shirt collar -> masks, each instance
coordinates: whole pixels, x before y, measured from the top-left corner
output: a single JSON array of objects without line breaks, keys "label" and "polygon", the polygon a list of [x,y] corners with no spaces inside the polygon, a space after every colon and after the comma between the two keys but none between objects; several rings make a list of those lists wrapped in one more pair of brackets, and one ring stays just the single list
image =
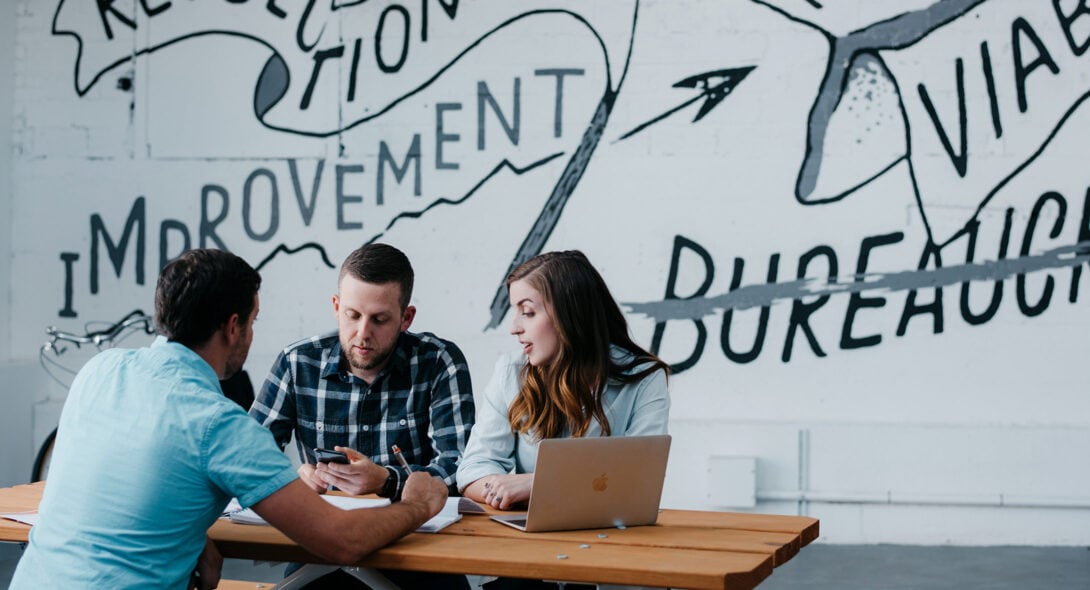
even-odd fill
[{"label": "shirt collar", "polygon": [[219,378],[214,369],[196,352],[187,346],[178,342],[169,341],[164,335],[159,335],[152,341],[151,348],[169,350],[173,354],[181,358],[185,361],[184,362],[194,367],[201,372],[208,378],[210,383],[219,383]]},{"label": "shirt collar", "polygon": [[[405,332],[401,332],[388,364],[382,369],[376,378],[389,373],[402,372],[408,369],[410,359],[409,343]],[[333,345],[325,351],[322,359],[321,378],[329,378],[334,376],[341,377],[342,349],[338,335],[334,340]],[[343,375],[351,375],[351,371],[345,370]]]}]

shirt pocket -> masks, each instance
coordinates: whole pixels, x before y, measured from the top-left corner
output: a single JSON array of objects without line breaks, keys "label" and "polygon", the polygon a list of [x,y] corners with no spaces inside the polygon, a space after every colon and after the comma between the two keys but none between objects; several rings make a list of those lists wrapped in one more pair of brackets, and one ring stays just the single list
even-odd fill
[{"label": "shirt pocket", "polygon": [[305,408],[300,408],[297,419],[299,429],[314,436],[314,445],[326,448],[332,448],[336,446],[349,446],[354,448],[350,439],[351,425],[347,405],[341,408],[327,406],[320,411],[315,405],[309,405]]},{"label": "shirt pocket", "polygon": [[[401,449],[410,463],[425,464],[431,459],[431,449],[432,443],[428,438],[428,434],[430,419],[430,413],[427,408],[411,408],[396,415],[391,414],[386,424],[387,432],[387,437],[391,444],[397,444]],[[437,436],[443,436],[439,432]]]}]

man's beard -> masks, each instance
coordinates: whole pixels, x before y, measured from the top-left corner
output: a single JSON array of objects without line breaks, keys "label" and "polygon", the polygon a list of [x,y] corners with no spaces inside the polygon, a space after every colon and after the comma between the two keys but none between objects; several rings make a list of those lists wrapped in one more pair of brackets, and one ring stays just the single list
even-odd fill
[{"label": "man's beard", "polygon": [[369,371],[383,365],[391,355],[395,347],[394,344],[383,350],[374,349],[377,356],[372,356],[371,360],[367,361],[362,360],[359,354],[355,352],[354,346],[350,344],[347,346],[341,345],[346,359],[351,368],[364,371]]},{"label": "man's beard", "polygon": [[224,379],[229,378],[240,372],[243,368],[248,356],[249,347],[249,343],[240,340],[229,354],[225,364],[225,374]]}]

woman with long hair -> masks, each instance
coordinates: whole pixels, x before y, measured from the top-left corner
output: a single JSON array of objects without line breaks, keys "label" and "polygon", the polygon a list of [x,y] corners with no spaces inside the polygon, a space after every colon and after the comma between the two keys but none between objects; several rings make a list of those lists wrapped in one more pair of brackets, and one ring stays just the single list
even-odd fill
[{"label": "woman with long hair", "polygon": [[482,400],[478,400],[478,417],[457,472],[458,487],[464,495],[502,510],[529,500],[538,443],[549,438],[666,434],[669,409],[667,386],[668,365],[632,341],[624,316],[599,273],[579,250],[540,254],[517,267],[506,280],[513,315],[511,331],[522,346],[522,355],[501,357]]}]

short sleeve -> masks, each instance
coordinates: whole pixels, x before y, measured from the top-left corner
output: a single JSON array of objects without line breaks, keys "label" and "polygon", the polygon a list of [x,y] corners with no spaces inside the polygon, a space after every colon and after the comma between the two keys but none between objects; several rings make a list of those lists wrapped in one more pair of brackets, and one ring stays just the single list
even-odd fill
[{"label": "short sleeve", "polygon": [[214,484],[227,494],[237,497],[242,506],[247,507],[259,502],[295,479],[296,472],[287,456],[279,449],[270,432],[239,408],[233,407],[220,413],[210,422],[203,441],[202,450],[207,474]]}]

